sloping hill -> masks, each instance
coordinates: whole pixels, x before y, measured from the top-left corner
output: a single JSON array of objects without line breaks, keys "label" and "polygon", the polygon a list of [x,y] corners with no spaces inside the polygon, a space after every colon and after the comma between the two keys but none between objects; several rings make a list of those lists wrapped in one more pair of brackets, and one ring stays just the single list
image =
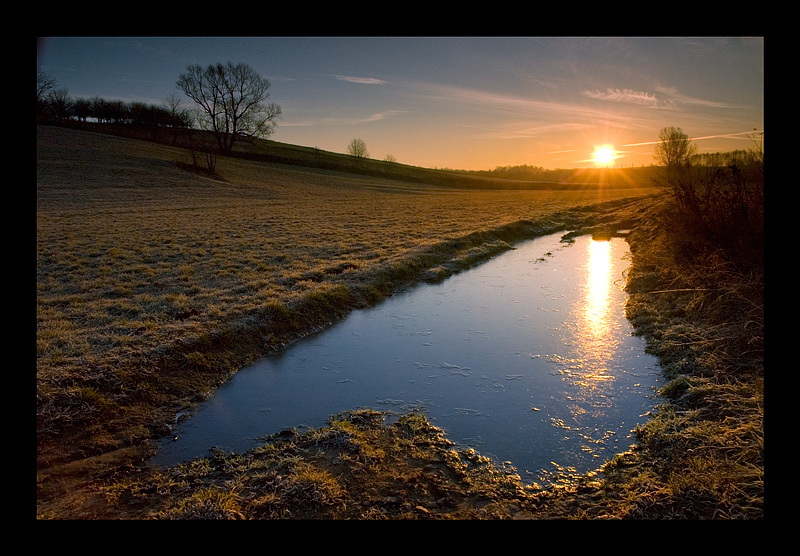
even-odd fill
[{"label": "sloping hill", "polygon": [[[447,169],[430,169],[401,163],[365,158],[270,140],[258,139],[251,143],[238,142],[228,156],[246,160],[333,171],[396,180],[410,183],[467,189],[522,190],[574,190],[600,186],[612,188],[636,188],[649,186],[653,176],[653,168],[597,169],[567,169],[543,170],[529,177],[508,178],[491,171],[466,171]],[[201,149],[200,145],[213,143],[207,132],[196,130],[175,131],[170,129],[148,128],[144,129],[121,125],[66,123],[70,128],[144,140],[187,149]]]}]

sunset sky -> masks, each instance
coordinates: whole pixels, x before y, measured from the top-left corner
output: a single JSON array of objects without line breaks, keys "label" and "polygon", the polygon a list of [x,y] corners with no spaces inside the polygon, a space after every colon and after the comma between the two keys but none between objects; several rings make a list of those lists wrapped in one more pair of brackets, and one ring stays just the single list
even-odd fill
[{"label": "sunset sky", "polygon": [[700,153],[750,148],[747,133],[764,127],[764,38],[688,37],[429,37],[51,37],[39,45],[38,65],[73,97],[114,99],[160,104],[171,94],[183,95],[174,83],[189,64],[246,63],[271,82],[270,100],[283,109],[273,140],[343,153],[353,138],[364,139],[371,158],[382,159],[390,154],[400,163],[429,167],[477,170],[527,164],[551,169],[593,167],[595,148],[610,144],[612,156],[602,165],[637,166],[653,163],[654,142],[663,127],[676,126],[693,138]]}]

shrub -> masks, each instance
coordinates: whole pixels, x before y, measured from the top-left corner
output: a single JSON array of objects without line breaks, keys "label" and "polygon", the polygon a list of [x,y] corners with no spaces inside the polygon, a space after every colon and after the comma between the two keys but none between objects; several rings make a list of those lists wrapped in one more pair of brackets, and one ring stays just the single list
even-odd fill
[{"label": "shrub", "polygon": [[713,252],[723,252],[727,260],[742,270],[763,268],[764,187],[763,152],[760,144],[756,144],[750,164],[741,168],[735,165],[724,167],[694,167],[686,160],[671,163],[663,168],[662,174],[655,182],[670,195],[670,202],[666,204],[661,216],[662,224],[674,245],[676,255],[688,261]]}]

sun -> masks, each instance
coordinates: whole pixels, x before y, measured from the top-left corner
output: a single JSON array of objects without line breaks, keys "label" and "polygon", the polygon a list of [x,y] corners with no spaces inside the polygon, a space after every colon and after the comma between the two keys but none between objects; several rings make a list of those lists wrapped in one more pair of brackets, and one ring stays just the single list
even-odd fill
[{"label": "sun", "polygon": [[595,164],[599,166],[607,165],[617,158],[617,153],[613,146],[609,145],[596,146],[592,158]]}]

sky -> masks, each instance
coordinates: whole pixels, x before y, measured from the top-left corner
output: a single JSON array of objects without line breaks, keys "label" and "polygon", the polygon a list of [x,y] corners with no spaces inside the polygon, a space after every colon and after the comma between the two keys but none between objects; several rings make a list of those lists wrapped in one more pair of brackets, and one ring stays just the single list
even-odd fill
[{"label": "sky", "polygon": [[[701,153],[750,148],[752,130],[764,130],[764,37],[113,37],[49,37],[38,43],[37,65],[74,98],[100,98],[161,105],[174,94],[193,104],[175,85],[181,73],[193,64],[245,63],[271,82],[269,100],[282,108],[272,140],[346,154],[351,139],[363,139],[371,158],[384,159],[389,155],[400,163],[431,168],[490,170],[500,166],[530,165],[549,169],[648,165],[654,162],[654,145],[662,128],[673,126],[687,134]],[[598,162],[594,152],[605,145],[610,156]]]}]

